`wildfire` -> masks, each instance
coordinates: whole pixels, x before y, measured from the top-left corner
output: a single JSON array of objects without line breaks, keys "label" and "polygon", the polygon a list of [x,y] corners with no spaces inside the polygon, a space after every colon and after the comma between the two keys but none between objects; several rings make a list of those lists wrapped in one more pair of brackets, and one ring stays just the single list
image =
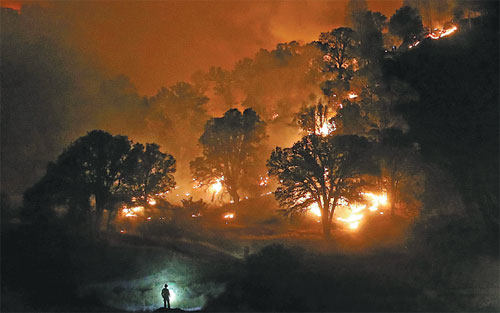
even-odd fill
[{"label": "wildfire", "polygon": [[431,33],[426,37],[429,37],[435,40],[448,36],[455,32],[458,28],[457,26],[453,25],[452,27],[448,29],[444,29],[440,32],[437,34]]},{"label": "wildfire", "polygon": [[148,204],[152,206],[153,206],[157,204],[156,200],[153,198],[148,198]]},{"label": "wildfire", "polygon": [[338,217],[337,220],[347,223],[351,229],[355,229],[359,226],[360,220],[365,216],[362,214],[355,214],[353,213],[346,218],[344,218]]},{"label": "wildfire", "polygon": [[260,176],[259,186],[264,187],[266,187],[268,184],[269,177],[265,176],[266,177]]},{"label": "wildfire", "polygon": [[387,195],[388,194],[384,193],[380,195],[376,195],[372,193],[362,193],[362,195],[363,195],[371,200],[372,204],[369,208],[370,211],[372,212],[377,211],[379,206],[382,206],[387,204]]},{"label": "wildfire", "polygon": [[321,216],[321,212],[319,206],[317,202],[313,203],[309,208],[310,212],[314,214],[319,217]]},{"label": "wildfire", "polygon": [[316,135],[321,135],[319,136],[325,137],[329,135],[334,131],[336,130],[336,128],[335,124],[331,123],[325,121],[316,131]]},{"label": "wildfire", "polygon": [[235,216],[235,214],[231,212],[227,212],[229,213],[225,213],[223,216],[224,219],[233,219]]},{"label": "wildfire", "polygon": [[[454,32],[458,30],[458,26],[454,25],[452,27],[448,29],[444,29],[440,31],[431,33],[426,36],[425,38],[430,38],[434,40],[437,40],[450,35],[454,33]],[[417,41],[410,45],[409,44],[409,49],[411,49],[417,46],[421,43],[421,41]]]},{"label": "wildfire", "polygon": [[[367,204],[351,203],[346,199],[342,197],[337,201],[336,216],[340,213],[337,209],[340,208],[344,213],[341,212],[340,214],[345,216],[344,217],[338,215],[337,220],[347,224],[350,229],[356,229],[360,226],[361,221],[364,217],[363,211],[368,208],[369,211],[372,212],[378,211],[380,206],[385,206],[388,202],[386,193],[378,194],[369,192],[365,193],[361,193],[370,203],[369,208]],[[321,212],[318,204],[316,201],[307,208],[311,213],[318,217],[321,217]],[[384,214],[381,211],[380,214]]]},{"label": "wildfire", "polygon": [[211,185],[210,184],[210,188],[209,186],[210,191],[216,194],[218,194],[222,189],[223,188],[221,180],[222,182],[224,178],[223,177],[215,180],[217,181]]},{"label": "wildfire", "polygon": [[122,215],[126,217],[137,217],[138,215],[138,213],[142,213],[144,211],[144,207],[142,206],[138,206],[131,208],[129,208],[125,206],[122,210]]},{"label": "wildfire", "polygon": [[352,92],[348,94],[349,99],[353,99],[358,97],[358,95],[353,92]]}]

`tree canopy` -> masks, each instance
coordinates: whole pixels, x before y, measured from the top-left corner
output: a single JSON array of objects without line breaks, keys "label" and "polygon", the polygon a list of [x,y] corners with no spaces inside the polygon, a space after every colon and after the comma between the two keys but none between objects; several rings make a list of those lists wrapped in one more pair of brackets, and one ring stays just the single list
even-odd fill
[{"label": "tree canopy", "polygon": [[[24,194],[24,207],[30,211],[42,209],[49,215],[55,207],[60,206],[67,208],[69,216],[77,214],[95,226],[94,232],[98,233],[101,223],[104,210],[108,210],[108,225],[117,203],[130,201],[131,197],[139,197],[160,191],[169,191],[175,184],[172,174],[175,170],[175,161],[171,155],[160,152],[158,146],[154,144],[147,144],[145,150],[143,144],[137,144],[133,146],[126,136],[112,135],[101,130],[93,130],[86,135],[78,139],[65,149],[55,162],[49,164],[46,175]],[[92,204],[95,200],[95,209]]]},{"label": "tree canopy", "polygon": [[377,168],[368,151],[370,145],[366,138],[353,135],[333,136],[323,137],[315,135],[310,135],[304,137],[290,148],[284,148],[277,147],[272,153],[267,163],[269,174],[278,178],[279,182],[278,187],[275,192],[275,197],[286,215],[304,212],[308,210],[312,204],[317,204],[321,212],[323,230],[325,237],[329,237],[333,215],[338,201],[342,197],[351,200],[357,199],[361,188],[364,183],[363,174],[377,173]]},{"label": "tree canopy", "polygon": [[197,158],[191,162],[191,168],[193,173],[193,177],[200,182],[212,184],[217,181],[221,182],[235,203],[239,202],[239,196],[238,191],[241,187],[240,184],[245,175],[249,175],[259,159],[259,148],[266,137],[265,128],[265,124],[253,109],[247,109],[242,113],[237,109],[231,109],[226,112],[223,117],[209,119],[205,125],[205,129],[199,140],[199,142],[203,149],[202,156]]},{"label": "tree canopy", "polygon": [[418,10],[412,7],[408,6],[404,6],[396,11],[396,13],[390,18],[389,25],[389,31],[390,33],[399,37],[403,40],[403,44],[410,44],[415,40],[420,38],[424,30],[421,17]]}]

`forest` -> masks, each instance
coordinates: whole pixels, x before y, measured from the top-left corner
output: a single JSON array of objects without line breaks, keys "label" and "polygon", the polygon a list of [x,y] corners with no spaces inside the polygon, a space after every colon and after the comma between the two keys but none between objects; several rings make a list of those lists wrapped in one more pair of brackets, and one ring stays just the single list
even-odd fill
[{"label": "forest", "polygon": [[[351,0],[309,3],[235,2],[231,1],[123,3],[74,3],[6,1],[0,4],[1,162],[1,310],[5,312],[166,312],[170,311],[419,312],[495,312],[500,310],[499,124],[499,4],[494,1],[446,0],[409,0],[390,2]],[[178,58],[184,77],[150,92],[153,69],[140,68],[149,77],[146,85],[139,75],[114,74],[86,52],[84,40],[76,35],[78,26],[99,37],[98,25],[85,24],[88,19],[104,18],[107,23],[127,24],[115,15],[122,7],[130,23],[148,24],[146,16],[136,21],[130,12],[142,7],[194,18],[176,32],[199,39],[194,16],[215,17],[210,23],[236,23],[237,15],[255,17],[256,29],[246,26],[227,41],[243,50],[244,38],[265,32],[273,17],[281,21],[280,9],[289,14],[281,27],[294,29],[294,10],[314,12],[329,4],[344,13],[325,26],[304,18],[299,23],[321,28],[311,40],[286,37],[286,41],[271,44],[256,40],[261,47],[227,66],[212,61],[213,45],[224,51],[226,41],[205,38],[206,50],[178,43],[157,53],[143,49],[144,57],[179,58],[175,51],[206,60],[204,65],[188,73],[192,66]],[[125,55],[126,40],[142,50],[139,38],[150,30],[145,27],[123,36],[110,25],[116,52]],[[163,303],[162,288],[167,282],[170,293],[168,308]],[[83,15],[87,8],[100,17]]]}]

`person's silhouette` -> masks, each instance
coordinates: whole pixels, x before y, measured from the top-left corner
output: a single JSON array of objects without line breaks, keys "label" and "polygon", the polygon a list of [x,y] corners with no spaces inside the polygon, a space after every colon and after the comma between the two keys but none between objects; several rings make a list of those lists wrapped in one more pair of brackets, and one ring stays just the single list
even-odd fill
[{"label": "person's silhouette", "polygon": [[165,286],[161,291],[161,295],[163,298],[163,307],[166,308],[168,303],[168,307],[170,310],[170,291],[168,290],[168,286],[166,283]]},{"label": "person's silhouette", "polygon": [[164,308],[166,308],[168,303],[168,309],[170,309],[170,302],[169,297],[170,299],[170,293],[168,288],[168,284],[165,284],[163,290],[162,288],[161,294],[163,298],[164,304]]}]

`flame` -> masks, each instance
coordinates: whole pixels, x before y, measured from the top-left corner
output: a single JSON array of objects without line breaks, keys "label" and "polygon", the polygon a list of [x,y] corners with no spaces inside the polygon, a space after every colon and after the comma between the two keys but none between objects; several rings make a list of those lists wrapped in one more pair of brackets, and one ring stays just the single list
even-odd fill
[{"label": "flame", "polygon": [[268,184],[269,177],[267,176],[264,177],[260,176],[260,179],[259,186],[264,187],[266,187]]},{"label": "flame", "polygon": [[353,99],[358,97],[358,95],[353,92],[352,92],[348,94],[349,99]]},{"label": "flame", "polygon": [[221,178],[216,179],[216,182],[214,183],[209,187],[210,191],[216,194],[217,194],[221,191],[223,187],[221,181],[223,181],[224,178],[223,177]]},{"label": "flame", "polygon": [[148,204],[153,206],[157,204],[156,200],[153,198],[148,198]]},{"label": "flame", "polygon": [[310,212],[314,214],[319,217],[321,217],[321,212],[319,206],[317,202],[314,203],[310,206],[309,207]]},{"label": "flame", "polygon": [[388,202],[387,197],[387,193],[383,193],[379,195],[378,195],[371,193],[363,193],[361,194],[368,198],[372,201],[372,206],[378,207],[380,205],[386,205]]},{"label": "flame", "polygon": [[124,206],[121,212],[123,216],[128,217],[136,217],[139,215],[136,213],[142,213],[144,209],[144,207],[142,206],[138,206],[131,208]]},{"label": "flame", "polygon": [[229,213],[224,214],[223,218],[226,219],[233,219],[235,216],[235,214],[231,212],[227,212]]},{"label": "flame", "polygon": [[448,36],[455,32],[458,28],[458,27],[454,25],[450,28],[445,30],[444,29],[440,32],[437,34],[431,33],[426,37],[430,37],[432,39],[437,40],[444,37]]},{"label": "flame", "polygon": [[415,42],[409,46],[409,49],[411,49],[417,46],[422,42],[419,41],[417,41]]},{"label": "flame", "polygon": [[[376,194],[369,192],[365,193],[361,193],[368,201],[369,199],[370,207],[366,204],[351,203],[346,199],[342,197],[337,201],[337,205],[336,209],[340,207],[345,212],[350,212],[346,215],[342,213],[335,212],[336,216],[338,214],[344,215],[345,217],[338,216],[337,219],[338,221],[346,223],[350,229],[357,229],[365,215],[360,213],[367,209],[371,212],[378,211],[380,206],[385,206],[388,202],[387,193]],[[317,217],[321,217],[321,212],[318,204],[319,203],[315,202],[308,207],[309,212]],[[380,214],[384,214],[381,211]]]},{"label": "flame", "polygon": [[331,123],[329,123],[325,121],[321,126],[320,128],[316,130],[316,135],[321,135],[319,136],[325,137],[331,134],[332,132],[336,130],[336,128],[335,124]]}]

